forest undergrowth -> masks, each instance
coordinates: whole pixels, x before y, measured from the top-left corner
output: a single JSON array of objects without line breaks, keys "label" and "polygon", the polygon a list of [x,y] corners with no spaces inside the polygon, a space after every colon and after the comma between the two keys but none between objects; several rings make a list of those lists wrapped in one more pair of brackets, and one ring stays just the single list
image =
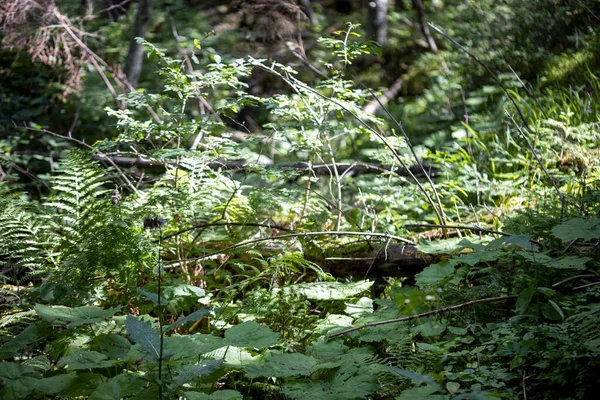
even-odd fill
[{"label": "forest undergrowth", "polygon": [[[24,136],[46,139],[60,156],[51,158],[51,170],[37,176],[6,176],[0,183],[0,291],[0,389],[3,399],[87,398],[94,399],[403,399],[588,399],[598,389],[600,365],[600,248],[600,157],[600,77],[588,66],[575,85],[529,85],[509,67],[501,72],[439,26],[430,26],[446,51],[424,57],[440,66],[422,97],[401,107],[379,104],[377,115],[364,110],[379,94],[352,72],[353,65],[382,51],[376,43],[362,40],[359,25],[349,24],[319,41],[324,79],[309,81],[292,65],[271,60],[206,52],[201,39],[191,41],[185,61],[140,38],[160,80],[160,90],[136,90],[118,98],[126,107],[105,108],[118,133],[91,143],[35,124],[17,127]],[[417,144],[410,128],[433,116],[441,128]],[[257,74],[277,83],[272,94],[250,94],[247,81]],[[258,110],[259,134],[232,120],[246,109]],[[486,85],[462,81],[467,64],[484,70]],[[1,165],[14,167],[17,154],[7,149]],[[192,60],[195,72],[183,67]]]}]

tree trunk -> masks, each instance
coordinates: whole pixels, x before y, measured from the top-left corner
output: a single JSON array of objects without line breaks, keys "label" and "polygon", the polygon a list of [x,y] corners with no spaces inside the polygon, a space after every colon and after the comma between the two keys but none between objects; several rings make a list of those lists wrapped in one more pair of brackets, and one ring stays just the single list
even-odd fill
[{"label": "tree trunk", "polygon": [[387,42],[387,20],[388,0],[367,0],[368,16],[368,32],[369,36],[375,39],[381,46],[385,46]]},{"label": "tree trunk", "polygon": [[148,29],[150,21],[151,5],[151,0],[140,0],[139,3],[138,10],[131,37],[130,42],[129,51],[126,59],[125,70],[124,70],[129,82],[133,87],[137,86],[139,79],[142,66],[143,56],[143,46],[136,41],[137,36],[138,37],[144,38]]}]

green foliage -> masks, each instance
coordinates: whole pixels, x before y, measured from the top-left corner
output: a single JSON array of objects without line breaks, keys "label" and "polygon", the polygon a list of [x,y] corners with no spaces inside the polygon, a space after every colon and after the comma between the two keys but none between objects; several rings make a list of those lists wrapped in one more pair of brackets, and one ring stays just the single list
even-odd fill
[{"label": "green foliage", "polygon": [[[420,54],[405,77],[415,98],[390,108],[390,117],[404,117],[397,124],[364,111],[372,95],[350,78],[364,55],[385,55],[371,42],[361,42],[356,23],[318,41],[329,76],[314,82],[291,63],[216,52],[212,36],[202,41],[179,37],[179,51],[188,44],[185,61],[175,58],[173,49],[142,41],[161,81],[121,97],[128,107],[107,109],[117,130],[81,150],[62,152],[62,144],[51,144],[61,152],[49,175],[39,177],[48,186],[34,195],[23,193],[13,174],[0,184],[0,258],[2,290],[0,389],[6,399],[52,398],[323,399],[561,398],[584,399],[593,396],[600,366],[598,251],[598,104],[600,93],[597,73],[589,67],[577,82],[578,63],[594,60],[589,54],[596,33],[585,8],[541,0],[532,2],[447,2],[448,15],[432,14],[441,21],[461,16],[448,30],[493,68],[504,71],[504,55],[518,57],[517,69],[525,74],[497,74],[507,92],[489,80],[464,54],[441,44],[446,70],[438,54]],[[405,224],[446,221],[471,227],[442,227],[442,241],[415,234],[419,251],[436,259],[416,274],[394,266],[410,278],[360,279],[388,258],[392,238],[411,234]],[[233,133],[227,122],[252,106],[260,110],[261,134]],[[92,160],[113,156],[137,158],[155,163],[158,173],[104,166]],[[378,176],[336,172],[336,164],[358,162],[385,163]],[[422,159],[439,171],[430,185],[420,176],[410,181],[400,171]],[[563,63],[564,54],[545,62],[545,36],[556,37],[561,51],[578,53],[574,63]],[[326,272],[330,263],[341,259],[349,269],[362,261],[365,267],[343,282]],[[1,160],[9,167],[24,161],[11,151],[25,140],[14,134],[0,142],[8,155]],[[249,81],[263,73],[278,83],[270,93],[249,93]],[[357,244],[369,251],[369,257],[329,257]],[[559,33],[550,32],[543,16],[554,12],[561,17]],[[580,53],[568,47],[574,38],[559,35],[583,29]],[[534,87],[523,81],[539,67],[547,81]],[[306,174],[276,166],[297,160],[310,166]],[[372,234],[386,232],[390,240],[377,250]],[[104,35],[109,42],[125,35],[120,28]],[[524,115],[516,127],[504,113]],[[319,174],[313,164],[326,163],[329,175]],[[182,67],[188,60],[198,67],[197,73]],[[416,147],[408,140],[428,133]],[[9,100],[10,110],[26,100]],[[513,234],[495,238],[501,228]],[[571,80],[580,86],[557,85]],[[401,21],[397,11],[389,21]]]}]

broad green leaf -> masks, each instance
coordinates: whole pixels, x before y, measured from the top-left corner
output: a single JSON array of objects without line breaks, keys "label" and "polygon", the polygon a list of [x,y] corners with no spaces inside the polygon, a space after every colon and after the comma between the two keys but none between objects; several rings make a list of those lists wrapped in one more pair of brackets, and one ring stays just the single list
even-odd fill
[{"label": "broad green leaf", "polygon": [[225,331],[225,338],[228,344],[236,347],[259,348],[257,349],[268,347],[277,344],[280,340],[279,335],[266,326],[265,326],[253,321],[248,321],[235,326]]},{"label": "broad green leaf", "polygon": [[293,293],[297,295],[303,295],[312,300],[342,300],[353,297],[361,293],[370,289],[374,282],[372,281],[360,281],[352,283],[328,282],[317,282],[304,284],[290,285],[282,289],[285,294],[289,295]]},{"label": "broad green leaf", "polygon": [[35,389],[41,393],[52,394],[59,394],[67,389],[78,380],[77,374],[73,372],[73,373],[58,375],[52,377],[44,378],[37,380],[35,384]]},{"label": "broad green leaf", "polygon": [[281,377],[310,376],[312,367],[317,364],[317,360],[312,357],[297,353],[267,353],[259,358],[257,362],[248,364],[244,366],[244,370],[247,377],[252,379],[259,377]]},{"label": "broad green leaf", "polygon": [[194,312],[186,316],[178,318],[174,323],[165,328],[165,332],[176,328],[184,324],[191,322],[195,322],[208,315],[213,316],[215,315],[215,307],[205,307]]},{"label": "broad green leaf", "polygon": [[57,366],[61,368],[66,366],[68,370],[77,370],[97,368],[105,368],[110,367],[116,364],[118,360],[109,360],[106,355],[93,351],[79,351],[70,355],[63,357],[58,361]]},{"label": "broad green leaf", "polygon": [[227,389],[223,390],[218,390],[211,393],[210,395],[198,392],[192,392],[188,391],[184,392],[186,399],[191,400],[243,400],[243,395],[239,392],[234,390]]},{"label": "broad green leaf", "polygon": [[241,400],[243,399],[243,395],[239,392],[234,390],[220,390],[214,392],[210,394],[210,399],[217,400]]},{"label": "broad green leaf", "polygon": [[363,314],[368,314],[373,313],[373,300],[367,297],[362,297],[355,303],[346,303],[345,312],[349,315],[353,317],[357,317]]},{"label": "broad green leaf", "polygon": [[555,320],[555,321],[564,319],[564,314],[562,310],[558,305],[557,303],[552,300],[548,300],[548,303],[542,305],[542,312],[544,316],[545,317],[551,320]]},{"label": "broad green leaf", "polygon": [[91,400],[119,400],[127,398],[140,392],[147,384],[147,380],[140,376],[134,373],[125,372],[114,377],[105,382],[98,384],[96,388],[89,398]]},{"label": "broad green leaf", "polygon": [[419,334],[424,337],[440,336],[446,329],[446,324],[447,324],[446,320],[431,320],[424,323],[411,328],[411,332],[416,333],[414,334]]},{"label": "broad green leaf", "polygon": [[433,286],[440,283],[445,279],[454,273],[454,265],[446,260],[445,260],[437,264],[433,264],[426,268],[421,272],[415,276],[415,282],[417,286],[424,287],[429,286]]},{"label": "broad green leaf", "polygon": [[174,390],[187,383],[191,383],[195,378],[209,375],[223,364],[223,360],[205,360],[195,364],[187,365],[174,372],[176,373],[172,381],[169,385],[169,390]]},{"label": "broad green leaf", "polygon": [[559,225],[555,226],[552,230],[552,234],[564,242],[580,239],[587,240],[600,239],[600,218],[592,218],[586,219],[577,217],[569,220]]},{"label": "broad green leaf", "polygon": [[533,251],[537,250],[537,246],[531,244],[532,236],[527,234],[522,235],[515,235],[506,237],[506,236],[495,239],[489,243],[486,247],[486,249],[491,250],[497,249],[503,247],[510,247],[510,245],[521,247],[521,248],[526,250]]},{"label": "broad green leaf", "polygon": [[113,308],[105,310],[101,308],[93,306],[85,306],[73,308],[62,306],[48,306],[40,304],[37,304],[34,308],[37,314],[43,319],[51,323],[57,324],[68,323],[72,326],[77,326],[85,324],[90,324],[105,320],[120,311],[120,307]]},{"label": "broad green leaf", "polygon": [[441,390],[435,385],[424,385],[426,386],[416,387],[402,391],[400,396],[395,399],[402,400],[446,400],[449,398],[445,395],[439,394],[433,394]]},{"label": "broad green leaf", "polygon": [[131,342],[126,338],[120,335],[112,334],[102,334],[97,336],[94,340],[100,351],[104,354],[113,359],[126,359],[128,353],[132,346]]},{"label": "broad green leaf", "polygon": [[[143,296],[149,301],[153,303],[158,305],[159,303],[159,297],[157,294],[138,288],[136,290],[138,294],[142,295]],[[164,297],[160,297],[160,305],[164,306],[169,302]]]},{"label": "broad green leaf", "polygon": [[429,241],[424,241],[418,244],[418,249],[419,251],[426,254],[430,254],[434,255],[439,254],[453,254],[458,252],[464,249],[469,247],[463,238],[453,238],[449,239]]},{"label": "broad green leaf", "polygon": [[150,321],[144,321],[130,315],[128,315],[125,322],[125,327],[129,334],[132,341],[137,344],[140,344],[144,350],[154,361],[158,361],[160,354],[160,335],[158,329],[153,329]]},{"label": "broad green leaf", "polygon": [[38,324],[31,324],[28,326],[14,338],[3,345],[0,349],[0,359],[12,358],[18,354],[22,349],[31,344],[33,344],[51,333],[50,329],[46,323],[42,325]]},{"label": "broad green leaf", "polygon": [[536,287],[530,286],[521,291],[518,297],[516,304],[516,312],[519,314],[524,314],[532,299],[536,291]]},{"label": "broad green leaf", "polygon": [[592,258],[588,257],[567,256],[557,260],[556,260],[545,263],[548,267],[556,269],[565,269],[582,270],[586,269],[586,263],[592,260]]},{"label": "broad green leaf", "polygon": [[459,255],[457,258],[456,256],[452,259],[460,263],[465,264],[470,266],[474,266],[482,262],[489,262],[496,261],[502,254],[499,250],[492,250],[490,251],[478,251]]},{"label": "broad green leaf", "polygon": [[28,397],[30,393],[34,390],[37,380],[36,376],[38,376],[33,368],[16,363],[8,362],[4,362],[0,364],[0,382],[3,386],[1,394],[3,399],[19,399]]}]

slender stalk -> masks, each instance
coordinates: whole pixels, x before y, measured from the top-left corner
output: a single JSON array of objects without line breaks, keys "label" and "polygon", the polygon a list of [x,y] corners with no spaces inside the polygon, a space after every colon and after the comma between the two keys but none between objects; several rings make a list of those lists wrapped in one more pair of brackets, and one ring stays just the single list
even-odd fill
[{"label": "slender stalk", "polygon": [[162,368],[163,355],[164,339],[163,323],[162,319],[161,298],[162,295],[161,290],[161,272],[162,268],[161,263],[162,232],[160,228],[159,233],[159,239],[157,259],[158,273],[158,302],[159,316],[160,342],[158,366],[159,399],[162,400],[163,398]]}]

